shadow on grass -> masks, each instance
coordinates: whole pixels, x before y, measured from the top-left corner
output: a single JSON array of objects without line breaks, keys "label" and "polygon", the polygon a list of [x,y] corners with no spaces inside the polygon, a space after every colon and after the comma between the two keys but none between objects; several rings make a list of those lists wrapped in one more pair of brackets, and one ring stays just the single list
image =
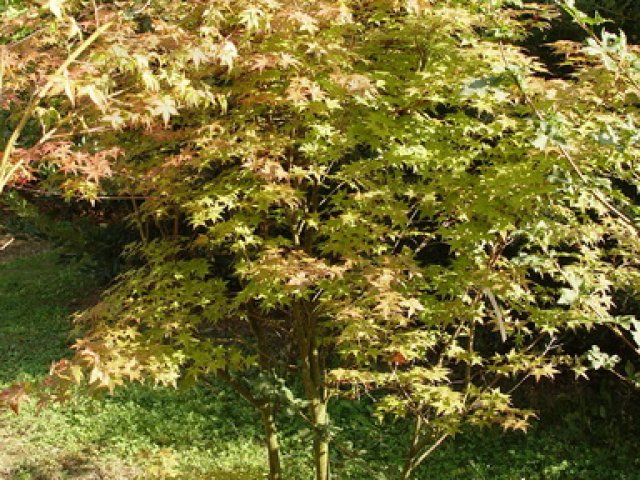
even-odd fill
[{"label": "shadow on grass", "polygon": [[[0,478],[10,480],[90,480],[122,480],[164,478],[188,480],[255,480],[264,478],[266,467],[258,416],[249,406],[223,387],[213,390],[195,389],[181,391],[135,386],[99,400],[80,396],[71,404],[52,406],[38,413],[28,407],[18,416],[0,411]],[[558,386],[532,385],[524,400],[528,404],[540,396],[541,421],[527,434],[504,434],[498,430],[468,431],[445,444],[416,473],[416,480],[640,480],[640,408],[637,393],[629,396],[626,407],[601,381],[603,392],[593,391],[591,385],[583,391],[573,382],[567,382],[565,394],[558,395]],[[61,264],[52,251],[0,265],[0,385],[20,378],[44,375],[51,363],[68,353],[71,310],[96,288],[89,271],[81,264]],[[342,480],[387,480],[396,478],[407,446],[407,424],[402,422],[379,424],[372,420],[365,402],[337,401],[332,406],[331,416],[342,429],[336,432],[333,455],[335,478]],[[309,467],[309,435],[295,418],[282,417],[281,426],[286,480],[306,480],[312,477]]]},{"label": "shadow on grass", "polygon": [[[246,480],[260,478],[264,471],[264,457],[256,426],[259,422],[252,410],[223,389],[216,391],[192,390],[183,392],[135,385],[104,399],[93,399],[80,396],[68,404],[51,406],[39,412],[28,406],[19,416],[0,411],[0,478],[26,480],[159,478],[212,478]],[[79,263],[62,263],[55,252],[50,251],[0,264],[0,386],[19,380],[37,378],[46,374],[51,363],[69,354],[72,325],[70,318],[74,305],[82,304],[84,298],[95,293],[96,286],[87,267]]]},{"label": "shadow on grass", "polygon": [[25,377],[34,377],[46,373],[51,362],[66,355],[72,339],[69,336],[71,325],[69,318],[71,303],[89,294],[96,286],[81,264],[64,265],[60,262],[56,253],[50,251],[0,264],[0,384],[13,381]]}]

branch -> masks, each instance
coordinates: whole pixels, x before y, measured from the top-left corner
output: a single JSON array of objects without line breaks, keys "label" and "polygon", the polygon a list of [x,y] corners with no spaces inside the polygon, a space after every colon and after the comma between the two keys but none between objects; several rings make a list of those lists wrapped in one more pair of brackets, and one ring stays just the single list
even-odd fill
[{"label": "branch", "polygon": [[[155,199],[159,199],[159,197],[140,195],[128,195],[124,193],[119,195],[99,195],[92,197],[96,200],[111,200],[115,201],[142,200],[142,201]],[[56,197],[63,198],[65,197],[64,193],[23,186],[12,186],[11,189],[17,190],[44,197]]]},{"label": "branch", "polygon": [[5,186],[18,169],[22,167],[22,160],[9,168],[11,155],[20,136],[28,121],[37,107],[41,100],[45,98],[56,82],[58,77],[63,74],[74,61],[82,55],[114,22],[108,22],[94,31],[93,34],[80,44],[58,68],[44,86],[36,92],[27,106],[18,124],[12,133],[5,148],[0,165],[0,193],[3,191]]},{"label": "branch", "polygon": [[[554,0],[554,2],[560,9],[564,10],[583,31],[605,52],[606,46],[592,29],[582,20],[577,16],[578,10],[577,8],[568,6],[565,0]],[[617,72],[625,78],[636,89],[636,93],[640,96],[640,85],[632,75],[630,74],[628,69],[623,67],[623,61],[607,51],[606,56],[614,62],[617,68]]]},{"label": "branch", "polygon": [[[580,180],[590,191],[597,201],[616,217],[620,219],[625,225],[631,229],[634,234],[640,235],[640,229],[631,218],[612,204],[601,192],[591,187],[588,178],[566,147],[562,145],[557,145],[562,155],[567,161],[571,168],[576,174]],[[525,101],[530,107],[539,121],[544,121],[544,116],[535,104],[525,88],[517,74],[513,71],[508,61],[505,50],[504,43],[500,40],[498,43],[502,59],[506,69],[512,76],[518,88],[524,96]]]},{"label": "branch", "polygon": [[[424,452],[419,456],[413,464],[414,468],[418,467],[421,463],[437,449],[450,435],[449,433],[446,433],[441,436]],[[425,445],[421,445],[422,448]]]},{"label": "branch", "polygon": [[263,400],[258,399],[249,389],[233,378],[233,376],[226,371],[221,369],[220,369],[215,372],[215,376],[222,380],[232,387],[240,396],[255,407],[259,409],[263,408],[267,402]]},{"label": "branch", "polygon": [[637,354],[640,355],[640,348],[634,345],[624,334],[617,325],[608,324],[607,327],[622,340],[625,345],[631,349]]},{"label": "branch", "polygon": [[12,237],[2,245],[0,247],[0,251],[2,251],[4,250],[16,240],[14,239],[16,238]]}]

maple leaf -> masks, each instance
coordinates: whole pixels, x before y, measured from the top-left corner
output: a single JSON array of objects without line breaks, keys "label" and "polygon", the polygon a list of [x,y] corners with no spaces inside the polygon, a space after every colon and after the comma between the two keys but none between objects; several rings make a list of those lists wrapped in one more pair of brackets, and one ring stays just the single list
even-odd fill
[{"label": "maple leaf", "polygon": [[292,86],[287,89],[287,100],[295,104],[299,104],[303,103],[307,101],[307,97],[306,92],[299,88]]},{"label": "maple leaf", "polygon": [[297,58],[292,55],[288,53],[281,53],[279,57],[279,66],[284,69],[288,69],[290,67],[298,67],[301,63]]},{"label": "maple leaf", "polygon": [[143,82],[147,89],[153,92],[159,91],[160,87],[160,83],[157,77],[150,71],[150,70],[146,69],[141,72],[141,78]]},{"label": "maple leaf", "polygon": [[342,25],[353,22],[353,16],[351,11],[342,1],[337,5],[323,5],[319,8],[318,13],[318,17],[322,19],[334,21],[336,24]]},{"label": "maple leaf", "polygon": [[513,431],[519,430],[523,432],[526,432],[529,426],[530,426],[528,420],[524,418],[517,417],[513,415],[510,415],[501,422],[501,425],[504,431],[512,430]]},{"label": "maple leaf", "polygon": [[29,399],[26,390],[26,385],[23,383],[19,383],[11,386],[0,392],[0,405],[3,404],[7,405],[15,414],[19,413],[20,404],[25,401]]},{"label": "maple leaf", "polygon": [[275,66],[276,60],[271,56],[261,54],[254,57],[251,61],[251,65],[250,70],[255,71],[263,72],[267,68],[271,68]]},{"label": "maple leaf", "polygon": [[326,94],[317,83],[305,77],[295,77],[291,82],[286,91],[288,100],[295,104],[301,104],[306,103],[309,99],[315,101],[321,100],[325,98]]},{"label": "maple leaf", "polygon": [[414,316],[417,312],[424,311],[424,307],[418,299],[414,298],[409,298],[411,299],[406,299],[401,302],[401,306],[405,307],[407,310],[407,316],[410,318]]},{"label": "maple leaf", "polygon": [[95,85],[86,85],[81,88],[80,91],[81,94],[89,96],[91,100],[101,111],[105,110],[107,103],[107,98],[105,94],[101,90],[97,89]]},{"label": "maple leaf", "polygon": [[111,159],[115,159],[122,152],[118,147],[99,152],[92,156],[85,157],[85,163],[83,167],[83,172],[86,176],[87,180],[97,182],[104,177],[109,177],[112,175],[111,164]]},{"label": "maple leaf", "polygon": [[308,87],[308,93],[311,99],[311,100],[316,101],[322,100],[322,99],[326,98],[326,95],[319,85],[314,82],[313,84]]},{"label": "maple leaf", "polygon": [[75,85],[71,80],[69,76],[69,71],[65,70],[59,80],[64,91],[70,101],[72,106],[75,106]]},{"label": "maple leaf", "polygon": [[343,74],[332,74],[331,79],[337,84],[351,93],[363,95],[375,96],[377,94],[377,90],[372,81],[367,76],[358,74],[345,75]]},{"label": "maple leaf", "polygon": [[421,16],[428,8],[432,7],[430,0],[409,0],[406,2],[405,9],[412,14],[417,16]]},{"label": "maple leaf", "polygon": [[391,363],[395,364],[396,365],[402,365],[407,363],[408,361],[406,357],[403,353],[398,351],[393,354],[391,358]]},{"label": "maple leaf", "polygon": [[49,0],[48,5],[49,10],[53,13],[56,17],[61,19],[63,15],[64,0]]},{"label": "maple leaf", "polygon": [[110,124],[112,128],[116,130],[120,130],[125,125],[125,121],[119,112],[113,112],[108,115],[103,116],[102,119],[105,122]]},{"label": "maple leaf", "polygon": [[254,7],[249,7],[241,12],[239,16],[240,22],[244,24],[247,31],[252,32],[259,30],[261,17],[264,17],[264,13],[261,9]]},{"label": "maple leaf", "polygon": [[542,377],[553,378],[559,371],[555,365],[551,363],[547,363],[538,367],[533,368],[531,374],[538,382]]},{"label": "maple leaf", "polygon": [[234,62],[238,55],[238,52],[237,48],[233,42],[229,40],[225,40],[218,48],[217,56],[220,64],[227,67],[229,71],[233,69]]},{"label": "maple leaf", "polygon": [[179,113],[176,108],[176,103],[174,99],[168,96],[163,96],[163,97],[154,99],[152,103],[149,107],[149,109],[153,115],[162,117],[165,127],[167,126],[172,115],[178,115]]},{"label": "maple leaf", "polygon": [[204,51],[199,48],[194,48],[190,50],[190,56],[197,70],[201,64],[202,64],[208,61],[209,57]]},{"label": "maple leaf", "polygon": [[298,23],[300,32],[301,31],[307,32],[311,34],[316,33],[319,29],[316,20],[308,14],[300,11],[297,11],[290,15],[290,19]]}]

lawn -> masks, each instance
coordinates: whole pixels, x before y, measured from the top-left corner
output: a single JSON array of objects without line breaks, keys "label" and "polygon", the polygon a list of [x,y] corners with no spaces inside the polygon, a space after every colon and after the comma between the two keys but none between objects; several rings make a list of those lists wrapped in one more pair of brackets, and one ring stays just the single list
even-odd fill
[{"label": "lawn", "polygon": [[[223,387],[178,391],[137,386],[101,399],[79,398],[71,404],[53,406],[37,412],[30,406],[17,416],[8,411],[0,413],[0,479],[111,479],[156,478],[249,480],[265,478],[266,462],[260,441],[259,420],[251,408]],[[603,381],[597,387],[581,384],[547,389],[541,405],[541,420],[528,434],[493,431],[469,432],[444,445],[417,473],[418,479],[521,480],[631,480],[640,479],[640,418],[637,394],[613,395]],[[88,265],[62,258],[53,250],[0,264],[0,385],[44,375],[51,362],[68,354],[72,331],[71,314],[95,297],[96,285]],[[345,402],[334,402],[332,414],[344,428],[335,434],[334,471],[336,479],[391,479],[402,463],[403,424],[380,426],[367,415],[366,406]],[[310,435],[301,422],[281,419],[287,479],[306,480],[312,477],[306,448]]]}]

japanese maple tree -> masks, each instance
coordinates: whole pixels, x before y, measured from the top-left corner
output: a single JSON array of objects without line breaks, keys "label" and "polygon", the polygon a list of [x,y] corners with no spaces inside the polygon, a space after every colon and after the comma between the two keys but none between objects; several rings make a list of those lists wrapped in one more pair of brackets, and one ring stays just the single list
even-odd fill
[{"label": "japanese maple tree", "polygon": [[[92,331],[76,344],[76,358],[56,364],[47,385],[54,394],[84,379],[91,387],[112,389],[130,380],[169,385],[224,380],[262,413],[271,479],[283,479],[275,412],[285,406],[303,416],[313,426],[316,480],[330,478],[331,398],[358,398],[365,390],[376,397],[378,415],[412,417],[415,426],[401,478],[408,478],[435,447],[466,424],[525,429],[532,412],[512,406],[510,394],[523,378],[553,377],[563,365],[582,368],[559,350],[558,338],[563,332],[611,320],[613,290],[637,276],[636,205],[620,185],[635,182],[636,143],[631,134],[634,111],[627,96],[606,99],[619,105],[625,116],[602,107],[600,71],[585,67],[581,78],[547,79],[544,65],[517,46],[531,28],[543,28],[556,11],[549,6],[505,1],[327,1],[93,2],[52,0],[45,6],[11,10],[4,14],[5,103],[18,133],[5,146],[4,167],[65,196],[98,200],[101,195],[130,196],[141,242],[130,247],[131,266],[85,317]],[[20,141],[26,112],[40,121],[40,132]],[[606,139],[624,137],[624,149]]]}]

